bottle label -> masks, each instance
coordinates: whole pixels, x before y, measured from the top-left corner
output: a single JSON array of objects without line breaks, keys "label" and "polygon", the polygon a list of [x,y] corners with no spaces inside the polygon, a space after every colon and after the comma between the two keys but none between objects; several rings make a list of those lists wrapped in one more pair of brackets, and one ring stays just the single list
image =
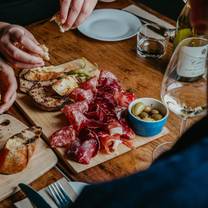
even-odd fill
[{"label": "bottle label", "polygon": [[206,65],[206,61],[208,50],[208,45],[203,46],[197,47],[183,46],[180,51],[179,56],[177,67],[177,72],[179,76],[188,78],[197,77],[203,75],[205,72]]}]

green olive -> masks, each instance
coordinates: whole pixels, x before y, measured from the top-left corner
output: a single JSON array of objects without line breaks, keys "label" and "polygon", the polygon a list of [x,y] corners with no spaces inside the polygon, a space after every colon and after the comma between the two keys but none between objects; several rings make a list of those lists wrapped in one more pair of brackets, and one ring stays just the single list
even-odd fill
[{"label": "green olive", "polygon": [[164,117],[160,114],[153,114],[151,117],[155,120],[160,120]]},{"label": "green olive", "polygon": [[142,120],[143,119],[149,116],[148,113],[147,113],[143,111],[143,112],[140,113],[139,116]]},{"label": "green olive", "polygon": [[138,115],[143,111],[145,107],[143,103],[141,102],[139,102],[135,104],[132,109],[132,113],[137,116]]},{"label": "green olive", "polygon": [[144,112],[148,113],[153,109],[149,106],[146,106],[144,110]]},{"label": "green olive", "polygon": [[142,119],[145,121],[155,121],[155,120],[149,117]]},{"label": "green olive", "polygon": [[158,114],[161,113],[157,110],[156,109],[152,109],[150,113],[153,114]]}]

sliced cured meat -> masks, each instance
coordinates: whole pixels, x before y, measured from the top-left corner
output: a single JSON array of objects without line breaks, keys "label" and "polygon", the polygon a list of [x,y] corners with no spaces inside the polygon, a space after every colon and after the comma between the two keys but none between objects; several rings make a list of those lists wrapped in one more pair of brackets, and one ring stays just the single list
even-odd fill
[{"label": "sliced cured meat", "polygon": [[72,126],[66,126],[58,130],[54,133],[52,135],[50,139],[50,143],[51,147],[55,148],[56,147],[63,147],[68,146],[72,144],[72,142],[76,140],[76,133]]},{"label": "sliced cured meat", "polygon": [[98,79],[96,76],[86,81],[80,85],[81,88],[86,90],[90,90],[95,93],[97,92],[97,89]]},{"label": "sliced cured meat", "polygon": [[84,101],[84,100],[88,102],[89,103],[91,103],[93,101],[94,95],[92,91],[90,90],[92,89],[87,89],[87,90],[80,88],[76,88],[76,90],[75,88],[71,94],[70,93],[70,98],[71,98],[76,102],[80,101]]},{"label": "sliced cured meat", "polygon": [[115,114],[113,110],[113,106],[110,105],[101,100],[96,100],[94,105],[90,112],[87,113],[87,117],[89,117],[89,118],[98,120],[104,123],[108,122],[108,121],[113,119],[115,118]]},{"label": "sliced cured meat", "polygon": [[125,119],[121,119],[123,120],[120,120],[120,122],[123,128],[123,135],[121,135],[122,138],[133,139],[135,138],[135,133],[134,132],[129,126],[126,120]]},{"label": "sliced cured meat", "polygon": [[118,135],[122,135],[124,132],[123,133],[123,128],[121,124],[117,121],[115,120],[111,120],[113,121],[110,121],[108,125],[108,129],[110,136]]},{"label": "sliced cured meat", "polygon": [[67,118],[67,119],[69,122],[78,133],[81,129],[86,127],[89,123],[89,119],[81,112],[77,110],[72,110],[74,111],[66,112],[65,114]]},{"label": "sliced cured meat", "polygon": [[110,136],[109,134],[101,133],[100,132],[99,137],[101,145],[101,151],[108,154],[112,153],[116,151],[120,143],[121,145],[122,141],[120,140],[120,136],[118,135]]},{"label": "sliced cured meat", "polygon": [[38,107],[39,108],[45,111],[56,111],[61,109],[65,104],[69,102],[69,98],[65,97],[58,96],[54,91],[52,91],[51,87],[39,87],[39,85],[36,85],[33,89],[29,91],[29,95],[30,95],[34,102]]},{"label": "sliced cured meat", "polygon": [[69,105],[65,105],[63,109],[62,108],[62,112],[66,115],[66,117],[71,114],[72,111],[78,111],[82,113],[84,113],[88,111],[89,109],[89,105],[87,101],[82,101],[74,103],[73,103]]},{"label": "sliced cured meat", "polygon": [[95,139],[89,139],[82,142],[79,140],[75,140],[72,144],[67,151],[67,154],[69,158],[73,160],[82,164],[89,164],[91,159],[98,153],[99,147],[98,141]]},{"label": "sliced cured meat", "polygon": [[121,90],[123,91],[116,91],[114,95],[114,98],[119,106],[125,107],[127,108],[130,103],[134,100],[136,99],[136,97],[134,93],[128,92]]},{"label": "sliced cured meat", "polygon": [[117,79],[114,74],[110,73],[112,72],[105,71],[101,71],[99,79],[99,85],[98,90],[101,90],[107,92],[114,93],[116,91],[121,89],[121,87]]},{"label": "sliced cured meat", "polygon": [[124,144],[126,146],[130,148],[133,148],[133,140],[130,140],[122,137],[120,138],[123,145]]},{"label": "sliced cured meat", "polygon": [[[87,128],[85,128],[81,130],[79,134],[79,138],[81,142],[85,141],[86,140],[93,140],[93,139],[97,141],[98,145],[98,151],[100,148],[100,143],[97,132],[94,131],[94,130]],[[93,156],[95,156],[94,154]]]},{"label": "sliced cured meat", "polygon": [[112,73],[108,71],[101,71],[99,79],[99,85],[104,86],[108,86],[115,82],[119,82],[118,81],[115,75]]},{"label": "sliced cured meat", "polygon": [[116,106],[114,110],[115,112],[116,118],[119,120],[126,117],[127,115],[126,116],[127,112],[127,108],[125,107],[120,106]]}]

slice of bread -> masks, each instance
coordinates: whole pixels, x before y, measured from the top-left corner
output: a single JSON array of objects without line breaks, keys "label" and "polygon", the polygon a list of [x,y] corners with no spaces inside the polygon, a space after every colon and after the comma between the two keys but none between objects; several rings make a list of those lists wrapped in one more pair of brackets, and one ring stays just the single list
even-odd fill
[{"label": "slice of bread", "polygon": [[14,174],[20,172],[24,169],[25,169],[27,165],[35,150],[38,139],[39,140],[41,133],[41,128],[39,127],[32,127],[27,129],[26,129],[19,133],[9,138],[3,148],[0,152],[0,173],[3,174]]}]

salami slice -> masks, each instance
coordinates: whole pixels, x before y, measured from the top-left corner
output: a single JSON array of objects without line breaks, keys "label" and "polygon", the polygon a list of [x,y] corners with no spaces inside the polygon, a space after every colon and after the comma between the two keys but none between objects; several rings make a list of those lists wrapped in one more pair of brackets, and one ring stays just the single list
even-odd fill
[{"label": "salami slice", "polygon": [[70,93],[70,98],[72,98],[75,102],[84,101],[88,101],[86,102],[91,103],[93,100],[94,96],[93,92],[89,89],[86,90],[81,88],[76,88],[76,90],[75,88],[71,94]]},{"label": "salami slice", "polygon": [[51,147],[55,148],[56,147],[64,147],[70,145],[76,138],[76,133],[72,126],[66,126],[64,127],[59,130],[58,130],[54,133],[52,135],[50,139],[50,143]]},{"label": "salami slice", "polygon": [[99,147],[98,141],[94,139],[89,139],[82,142],[79,140],[75,140],[74,142],[67,151],[67,154],[69,157],[71,159],[82,164],[89,164],[91,159],[98,153]]}]

